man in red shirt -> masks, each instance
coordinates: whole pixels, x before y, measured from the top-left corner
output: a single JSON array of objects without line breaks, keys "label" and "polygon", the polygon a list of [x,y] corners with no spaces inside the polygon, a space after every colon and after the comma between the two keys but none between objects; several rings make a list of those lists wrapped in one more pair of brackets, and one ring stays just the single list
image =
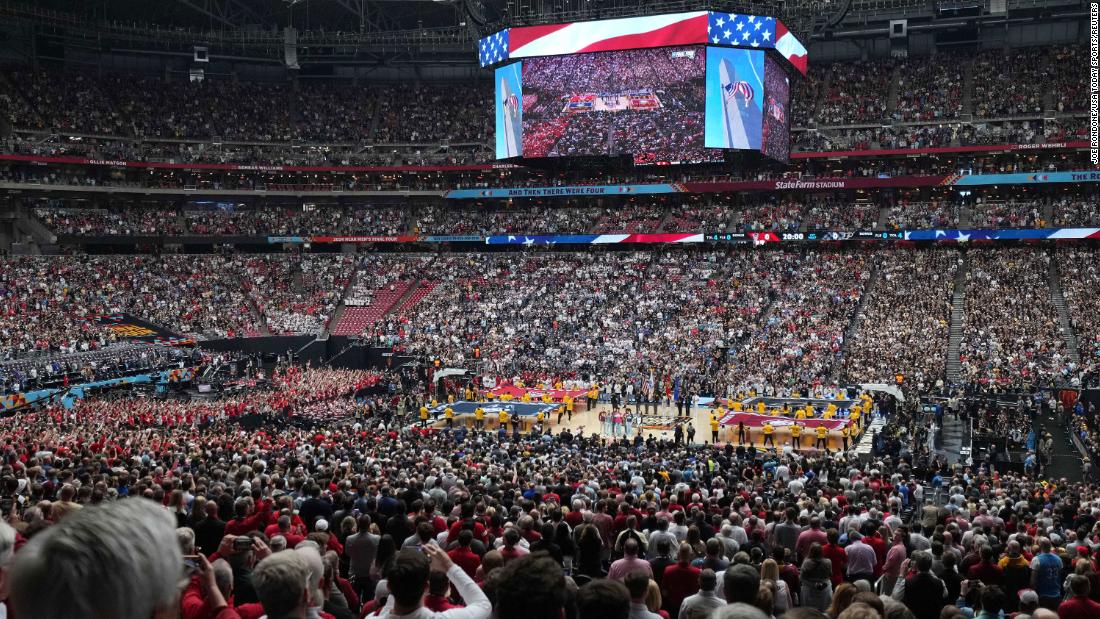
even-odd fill
[{"label": "man in red shirt", "polygon": [[881,537],[879,531],[875,531],[870,535],[863,537],[863,542],[872,548],[876,555],[876,562],[874,576],[876,579],[882,575],[882,567],[885,561],[888,548],[885,539]]},{"label": "man in red shirt", "polygon": [[1070,577],[1069,582],[1072,597],[1061,604],[1058,608],[1058,619],[1094,619],[1100,616],[1100,604],[1089,598],[1090,586],[1088,577],[1075,574]]},{"label": "man in red shirt", "polygon": [[672,619],[676,619],[681,605],[684,599],[696,593],[698,588],[700,569],[691,565],[693,552],[690,545],[683,543],[679,546],[677,563],[666,567],[661,582],[664,607]]},{"label": "man in red shirt", "polygon": [[226,523],[225,535],[245,535],[251,531],[264,529],[272,506],[270,501],[264,500],[260,501],[259,509],[254,509],[251,497],[240,497],[234,503],[235,518]]},{"label": "man in red shirt", "polygon": [[460,567],[473,579],[475,576],[478,568],[481,564],[481,559],[471,548],[473,534],[469,529],[465,529],[459,532],[458,539],[458,546],[447,554],[454,563]]},{"label": "man in red shirt", "polygon": [[847,555],[844,549],[838,545],[839,537],[839,532],[835,529],[830,529],[826,532],[827,540],[827,544],[823,546],[823,550],[824,558],[831,560],[832,572],[831,580],[834,587],[839,586],[844,580],[847,567]]}]

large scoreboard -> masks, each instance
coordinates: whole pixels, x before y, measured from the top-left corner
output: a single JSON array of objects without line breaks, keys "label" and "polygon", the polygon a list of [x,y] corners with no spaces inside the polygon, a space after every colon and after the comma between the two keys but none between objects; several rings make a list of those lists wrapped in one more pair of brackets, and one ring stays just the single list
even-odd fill
[{"label": "large scoreboard", "polygon": [[766,16],[698,11],[692,12],[598,21],[509,28],[479,40],[480,65],[494,68],[497,159],[535,159],[577,156],[630,156],[636,164],[649,164],[721,161],[726,151],[755,151],[780,162],[789,160],[790,78],[806,74],[807,50],[777,18]]}]

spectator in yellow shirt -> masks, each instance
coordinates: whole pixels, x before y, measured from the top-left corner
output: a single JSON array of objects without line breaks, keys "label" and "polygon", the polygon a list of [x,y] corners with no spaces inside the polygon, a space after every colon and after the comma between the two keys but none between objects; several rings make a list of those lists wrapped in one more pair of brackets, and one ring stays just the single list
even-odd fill
[{"label": "spectator in yellow shirt", "polygon": [[479,405],[475,410],[475,427],[480,430],[484,427],[484,421],[485,413],[484,409]]},{"label": "spectator in yellow shirt", "polygon": [[763,441],[762,446],[768,446],[770,443],[773,448],[775,445],[773,436],[774,432],[774,428],[769,420],[764,425],[762,429],[763,435]]},{"label": "spectator in yellow shirt", "polygon": [[821,449],[828,450],[828,430],[824,424],[818,425],[815,429],[816,437],[815,447]]},{"label": "spectator in yellow shirt", "polygon": [[790,430],[792,439],[792,445],[794,449],[801,449],[801,440],[802,426],[796,423],[791,426]]}]

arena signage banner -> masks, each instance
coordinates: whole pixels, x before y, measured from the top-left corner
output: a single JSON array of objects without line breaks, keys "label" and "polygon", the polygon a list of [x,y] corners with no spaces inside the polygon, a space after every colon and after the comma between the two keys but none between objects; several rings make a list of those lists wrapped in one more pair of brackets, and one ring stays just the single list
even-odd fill
[{"label": "arena signage banner", "polygon": [[950,184],[958,186],[971,186],[1008,184],[1013,185],[1079,183],[1100,183],[1100,170],[1084,171],[1047,172],[1039,173],[1017,173],[955,176]]},{"label": "arena signage banner", "polygon": [[913,241],[961,242],[984,241],[1045,240],[1069,240],[1092,239],[1100,238],[1100,228],[1059,228],[1033,229],[972,229],[968,230],[946,229],[906,231],[901,233],[902,240]]},{"label": "arena signage banner", "polygon": [[316,236],[309,237],[311,242],[324,243],[398,243],[418,241],[421,238],[417,236]]},{"label": "arena signage banner", "polygon": [[659,194],[677,193],[683,191],[672,184],[640,184],[638,185],[605,185],[545,187],[473,189],[458,189],[447,192],[445,198],[458,199],[505,198],[530,198],[584,196]]},{"label": "arena signage banner", "polygon": [[864,150],[800,152],[791,154],[791,159],[803,159],[853,157],[884,156],[900,155],[905,156],[928,154],[940,154],[963,153],[1040,150],[1083,149],[1090,147],[1088,141],[1080,140],[1076,141],[1037,144],[1009,144],[977,145],[954,147],[930,147],[910,149],[884,149]]},{"label": "arena signage banner", "polygon": [[559,244],[608,244],[631,243],[703,243],[705,234],[603,234],[601,235],[522,235],[490,236],[485,238],[485,244],[490,245],[523,245],[528,247],[539,246],[551,246]]},{"label": "arena signage banner", "polygon": [[561,196],[661,194],[666,193],[705,193],[747,191],[793,190],[820,191],[899,187],[962,186],[1073,183],[1100,183],[1100,170],[1060,172],[962,175],[904,176],[899,177],[786,179],[761,181],[705,182],[689,182],[670,184],[596,186],[472,189],[448,191],[445,197],[451,199],[540,198]]}]

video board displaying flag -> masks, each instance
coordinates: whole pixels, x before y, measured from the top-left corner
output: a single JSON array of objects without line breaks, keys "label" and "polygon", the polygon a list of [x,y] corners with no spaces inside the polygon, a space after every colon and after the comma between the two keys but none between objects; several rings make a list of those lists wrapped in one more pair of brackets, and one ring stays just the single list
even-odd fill
[{"label": "video board displaying flag", "polygon": [[517,157],[523,155],[522,140],[523,106],[522,77],[522,62],[498,68],[495,73],[495,150],[497,159]]},{"label": "video board displaying flag", "polygon": [[805,76],[807,69],[807,50],[781,21],[772,16],[706,11],[688,12],[584,22],[578,22],[510,28],[478,40],[479,63],[484,67],[513,59],[609,51],[702,44],[776,50]]},{"label": "video board displaying flag", "polygon": [[764,53],[760,50],[712,47],[707,49],[705,147],[710,148],[752,150],[761,150],[764,91]]}]

